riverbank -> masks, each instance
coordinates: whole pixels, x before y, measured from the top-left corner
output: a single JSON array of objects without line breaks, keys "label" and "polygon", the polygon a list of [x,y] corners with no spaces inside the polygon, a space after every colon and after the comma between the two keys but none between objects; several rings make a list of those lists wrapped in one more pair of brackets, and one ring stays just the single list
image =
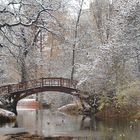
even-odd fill
[{"label": "riverbank", "polygon": [[53,137],[46,136],[48,137],[46,137],[42,135],[38,135],[33,133],[28,132],[27,129],[23,128],[5,128],[1,129],[0,127],[0,140],[72,140],[73,138],[69,136],[59,136],[55,137],[55,136]]},{"label": "riverbank", "polygon": [[11,112],[0,108],[0,123],[13,122],[16,120],[16,115],[15,114]]},{"label": "riverbank", "polygon": [[96,118],[104,120],[105,119],[124,119],[122,118],[130,120],[135,119],[139,119],[140,121],[140,108],[135,106],[125,106],[119,107],[109,106],[105,106],[104,108],[97,113],[95,115]]},{"label": "riverbank", "polygon": [[45,137],[33,134],[25,133],[26,134],[22,133],[24,134],[18,134],[8,135],[0,136],[0,140],[72,140],[75,138],[71,137],[66,137],[68,136],[64,137],[60,137],[62,136],[56,137]]},{"label": "riverbank", "polygon": [[36,140],[45,140],[45,138],[41,136],[29,134],[30,133],[23,133],[19,134],[11,134],[13,135],[9,134],[0,136],[0,140],[33,140],[31,139]]},{"label": "riverbank", "polygon": [[93,116],[93,115],[98,119],[102,120],[107,119],[120,119],[124,118],[130,120],[134,119],[135,121],[135,119],[140,120],[140,107],[136,106],[125,105],[120,107],[114,107],[113,105],[107,106],[105,106],[95,114],[91,114],[90,110],[89,109],[88,107],[86,111],[87,111],[89,112],[85,112],[85,110],[83,110],[81,105],[79,104],[81,103],[73,103],[71,104],[70,104],[63,106],[58,109],[58,111],[63,112],[70,115],[76,115]]}]

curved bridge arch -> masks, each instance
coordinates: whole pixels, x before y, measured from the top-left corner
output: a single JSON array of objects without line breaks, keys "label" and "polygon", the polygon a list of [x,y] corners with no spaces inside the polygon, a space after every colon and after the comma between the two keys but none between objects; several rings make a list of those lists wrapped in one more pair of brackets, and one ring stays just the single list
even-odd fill
[{"label": "curved bridge arch", "polygon": [[18,102],[18,101],[30,95],[38,93],[47,91],[51,91],[64,92],[64,93],[73,95],[77,96],[76,92],[78,91],[76,87],[77,83],[77,81],[68,79],[69,78],[55,77],[50,77],[48,78],[42,78],[34,80],[27,81],[22,83],[8,85],[0,87],[0,100],[2,103],[3,104],[2,107],[15,113],[16,115],[17,113],[16,107]]}]

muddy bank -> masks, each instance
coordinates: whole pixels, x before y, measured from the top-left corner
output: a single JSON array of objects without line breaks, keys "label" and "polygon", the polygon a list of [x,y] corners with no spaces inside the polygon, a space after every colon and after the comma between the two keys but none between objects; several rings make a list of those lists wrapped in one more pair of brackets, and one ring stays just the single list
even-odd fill
[{"label": "muddy bank", "polygon": [[34,135],[27,133],[22,133],[20,134],[11,134],[13,135],[9,134],[8,136],[8,134],[3,136],[3,139],[8,140],[33,140],[31,139],[36,140],[44,140],[46,139],[42,136]]},{"label": "muddy bank", "polygon": [[123,119],[121,118],[130,119],[135,119],[140,120],[140,107],[136,106],[132,106],[128,105],[119,107],[115,107],[110,105],[111,106],[106,106],[100,110],[95,114],[90,112],[90,109],[88,108],[84,110],[83,109],[80,103],[73,103],[71,104],[70,104],[63,106],[58,109],[58,111],[71,115],[77,115],[92,116],[90,117],[94,116],[98,119],[102,120],[107,119]]},{"label": "muddy bank", "polygon": [[13,135],[9,134],[2,136],[0,136],[0,140],[72,140],[75,138],[69,137],[60,137],[62,136],[58,137],[45,137],[33,134],[26,133],[23,133],[19,134],[11,134]]}]

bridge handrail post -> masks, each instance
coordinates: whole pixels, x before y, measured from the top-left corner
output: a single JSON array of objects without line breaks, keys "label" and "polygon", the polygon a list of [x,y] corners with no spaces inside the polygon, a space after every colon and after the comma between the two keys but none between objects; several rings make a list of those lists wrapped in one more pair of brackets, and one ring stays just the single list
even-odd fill
[{"label": "bridge handrail post", "polygon": [[60,78],[60,86],[64,86],[62,84],[62,78]]},{"label": "bridge handrail post", "polygon": [[16,90],[18,93],[19,89],[19,84],[16,84]]},{"label": "bridge handrail post", "polygon": [[27,86],[28,82],[26,82],[28,81],[24,82],[24,89],[27,90]]},{"label": "bridge handrail post", "polygon": [[11,85],[8,85],[8,93],[10,93],[11,89]]},{"label": "bridge handrail post", "polygon": [[42,88],[44,85],[44,78],[42,76],[41,80],[42,84]]},{"label": "bridge handrail post", "polygon": [[70,89],[71,85],[71,79],[68,79],[68,86]]},{"label": "bridge handrail post", "polygon": [[77,86],[77,81],[73,81],[73,86],[76,90]]}]

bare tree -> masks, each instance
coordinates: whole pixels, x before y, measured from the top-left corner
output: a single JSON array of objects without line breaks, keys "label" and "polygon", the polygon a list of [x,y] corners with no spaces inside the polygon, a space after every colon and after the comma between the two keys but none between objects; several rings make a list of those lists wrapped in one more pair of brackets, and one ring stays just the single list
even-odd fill
[{"label": "bare tree", "polygon": [[23,81],[27,80],[27,71],[29,71],[29,69],[33,67],[33,65],[29,67],[29,62],[30,62],[34,59],[30,60],[38,45],[39,38],[41,30],[43,30],[49,32],[55,36],[60,37],[61,39],[59,32],[53,30],[53,26],[52,28],[49,24],[49,22],[59,27],[59,23],[55,17],[54,12],[58,10],[61,6],[61,0],[60,2],[56,1],[32,1],[22,0],[16,1],[12,0],[14,1],[9,1],[6,3],[1,4],[0,11],[1,16],[0,31],[1,37],[0,41],[1,47],[6,47],[9,51],[12,56],[17,62],[18,67],[21,75],[21,81]]},{"label": "bare tree", "polygon": [[81,14],[84,1],[85,0],[81,0],[80,7],[80,9],[79,9],[76,21],[74,32],[74,39],[73,48],[72,52],[73,50],[72,55],[72,67],[71,76],[71,80],[73,80],[75,71],[75,53],[76,49],[75,51],[77,43],[78,32],[78,28],[80,20],[80,18]]}]

